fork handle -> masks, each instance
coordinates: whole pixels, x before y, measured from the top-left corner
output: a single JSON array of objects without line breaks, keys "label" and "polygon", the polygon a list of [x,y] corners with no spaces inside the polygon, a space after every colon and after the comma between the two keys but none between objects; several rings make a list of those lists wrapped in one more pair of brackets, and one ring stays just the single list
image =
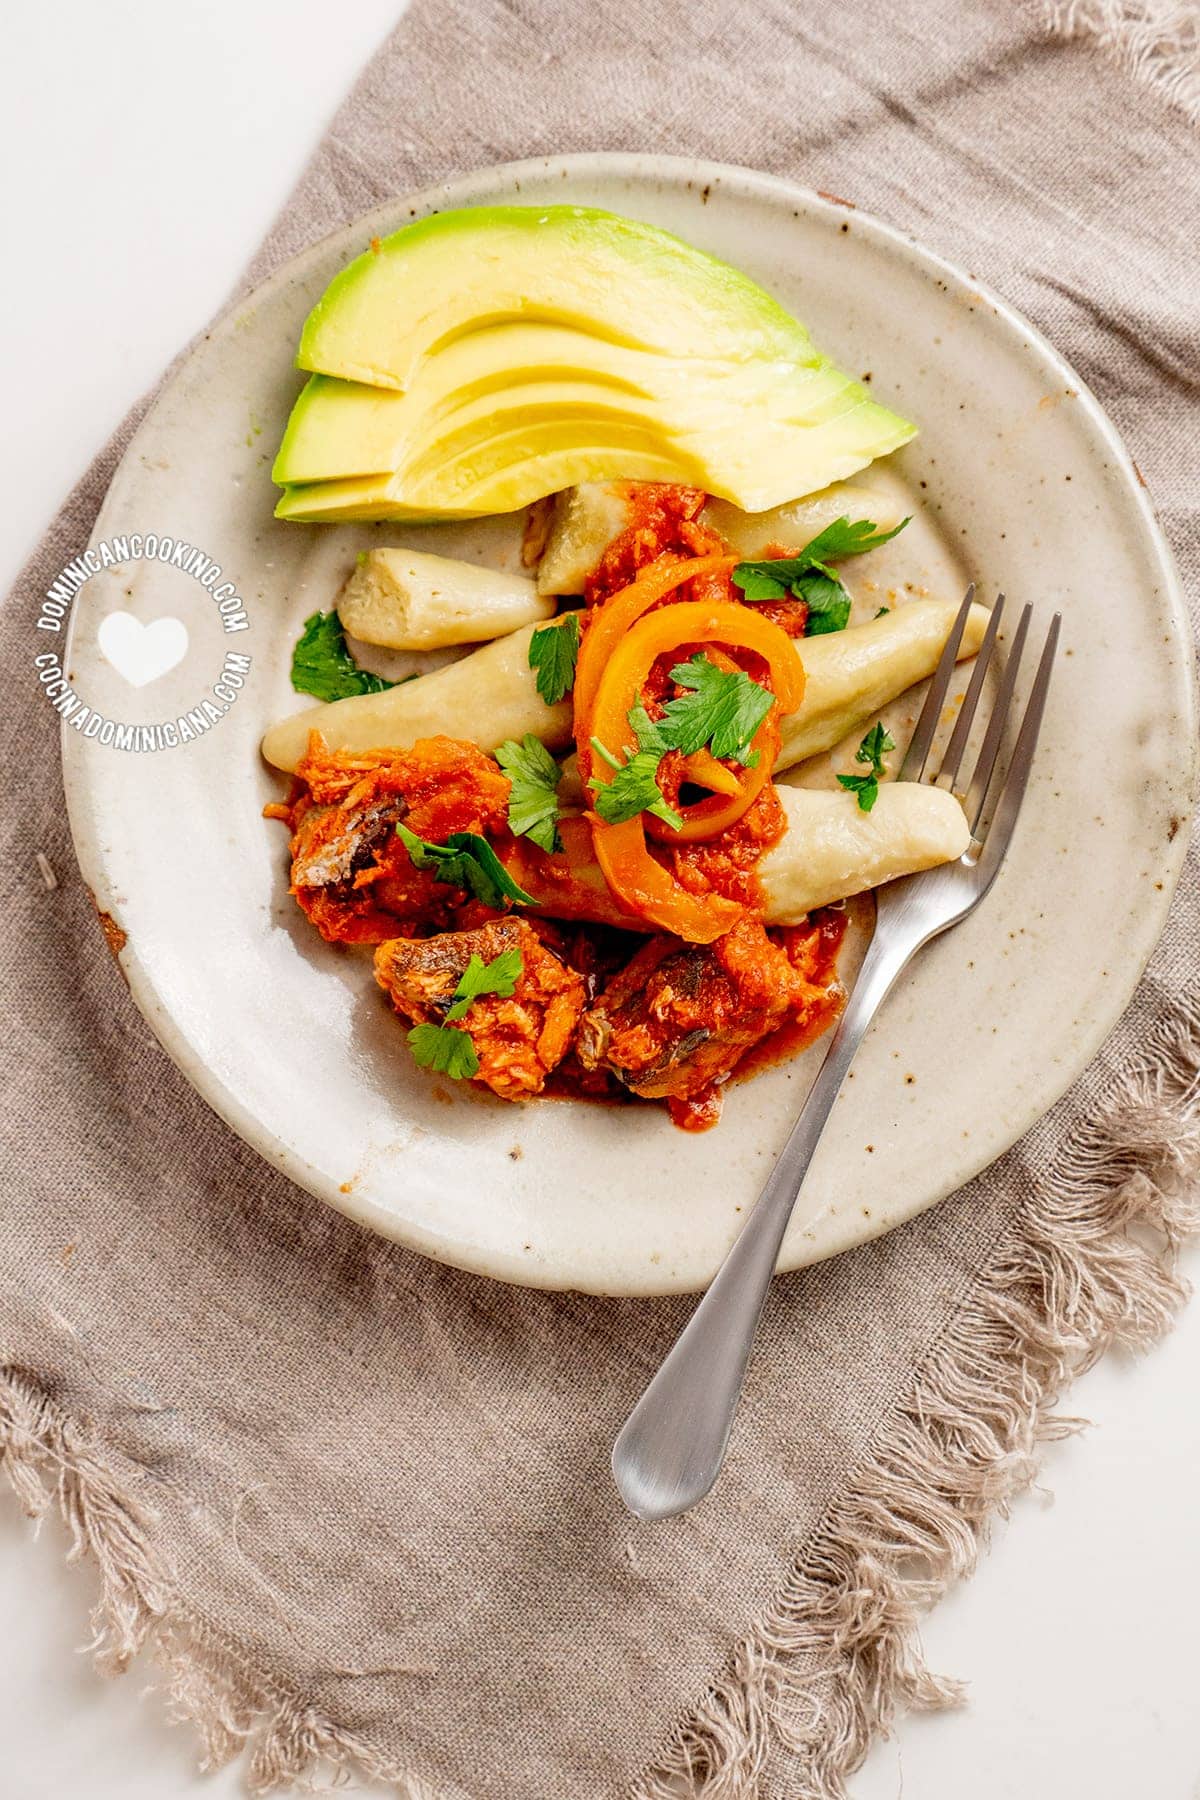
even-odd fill
[{"label": "fork handle", "polygon": [[667,1518],[692,1507],[710,1490],[723,1464],[753,1340],[786,1229],[814,1153],[848,1069],[870,1023],[912,953],[883,945],[874,937],[811,1090],[766,1185],[704,1297],[631,1414],[614,1445],[611,1465],[618,1489],[629,1510],[644,1520]]}]

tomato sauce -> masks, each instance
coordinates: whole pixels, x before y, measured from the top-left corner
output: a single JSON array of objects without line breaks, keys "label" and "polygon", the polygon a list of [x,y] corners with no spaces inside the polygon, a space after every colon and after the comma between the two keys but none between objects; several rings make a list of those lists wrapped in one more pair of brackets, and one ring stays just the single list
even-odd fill
[{"label": "tomato sauce", "polygon": [[667,553],[683,558],[725,550],[723,539],[695,523],[708,497],[701,489],[656,483],[634,483],[628,487],[629,523],[609,544],[585,585],[584,598],[589,607],[630,585],[640,570]]},{"label": "tomato sauce", "polygon": [[678,882],[696,895],[712,891],[756,911],[761,911],[762,899],[755,866],[764,853],[781,838],[786,828],[786,814],[773,785],[768,784],[734,825],[713,839],[686,844],[670,852]]},{"label": "tomato sauce", "polygon": [[810,1009],[792,1019],[751,1048],[741,1060],[730,1078],[732,1083],[740,1083],[803,1052],[834,1025],[845,1006],[846,992],[836,974],[847,925],[847,913],[839,906],[813,912],[807,925],[776,929],[772,935],[783,942],[791,960],[804,968],[816,993]]}]

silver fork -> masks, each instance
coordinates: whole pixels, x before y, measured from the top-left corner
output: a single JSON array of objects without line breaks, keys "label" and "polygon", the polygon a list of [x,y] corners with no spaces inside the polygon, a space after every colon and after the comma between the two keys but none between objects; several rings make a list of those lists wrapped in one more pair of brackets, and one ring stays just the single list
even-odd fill
[{"label": "silver fork", "polygon": [[975,590],[970,587],[947,641],[898,777],[941,783],[961,794],[973,837],[960,860],[888,883],[877,892],[877,925],[852,993],[836,1029],[824,1062],[769,1180],[716,1277],[617,1438],[612,1455],[613,1476],[627,1507],[638,1517],[657,1520],[685,1511],[709,1493],[723,1463],[756,1329],[791,1213],[830,1111],[868,1026],[907,963],[927,942],[965,917],[986,895],[1000,867],[1017,821],[1036,747],[1061,621],[1053,617],[1006,772],[998,779],[998,762],[1033,610],[1026,605],[1017,626],[978,758],[964,791],[956,785],[996,642],[1004,601],[997,598],[954,729],[937,771],[927,767]]}]

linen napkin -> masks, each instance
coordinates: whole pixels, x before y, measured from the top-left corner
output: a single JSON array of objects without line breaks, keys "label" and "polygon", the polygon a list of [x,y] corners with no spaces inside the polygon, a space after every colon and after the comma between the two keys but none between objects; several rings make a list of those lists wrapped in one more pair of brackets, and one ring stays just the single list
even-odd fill
[{"label": "linen napkin", "polygon": [[[339,1765],[394,1778],[428,1800],[653,1800],[670,1792],[716,1800],[828,1800],[899,1704],[941,1704],[955,1689],[924,1669],[915,1628],[919,1610],[971,1564],[989,1513],[1031,1475],[1034,1446],[1070,1373],[1113,1341],[1142,1345],[1165,1327],[1181,1295],[1169,1252],[1197,1218],[1200,919],[1193,858],[1163,943],[1123,1022],[1079,1085],[1018,1147],[967,1189],[892,1236],[775,1284],[719,1502],[651,1531],[624,1516],[606,1473],[610,1438],[691,1304],[525,1293],[442,1268],[376,1239],[288,1184],[213,1118],[159,1049],[125,992],[73,864],[57,773],[56,721],[29,678],[31,628],[45,584],[82,546],[135,419],[129,419],[68,500],[0,617],[0,664],[5,674],[3,831],[4,1161],[0,1230],[0,1447],[14,1486],[31,1511],[55,1498],[101,1570],[100,1653],[116,1668],[150,1643],[175,1707],[197,1723],[213,1760],[249,1746],[251,1783],[262,1788]],[[246,280],[387,196],[496,159],[596,147],[690,152],[781,173],[867,206],[977,273],[1041,326],[1099,394],[1136,456],[1195,599],[1200,568],[1196,528],[1198,155],[1185,113],[1087,41],[1066,39],[1035,8],[945,0],[741,5],[665,0],[417,0],[345,104]]]}]

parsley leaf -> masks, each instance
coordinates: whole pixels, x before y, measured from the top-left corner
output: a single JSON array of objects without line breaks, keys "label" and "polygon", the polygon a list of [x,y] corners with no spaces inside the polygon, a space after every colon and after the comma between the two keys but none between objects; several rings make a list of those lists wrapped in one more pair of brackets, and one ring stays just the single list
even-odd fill
[{"label": "parsley leaf", "polygon": [[850,598],[838,575],[828,564],[878,547],[896,536],[910,520],[906,518],[890,531],[879,532],[870,520],[851,521],[848,516],[835,520],[792,557],[742,562],[733,569],[732,578],[747,602],[754,603],[793,596],[806,602],[810,610],[805,635],[821,635],[845,629],[850,613]]},{"label": "parsley leaf", "polygon": [[[730,577],[742,592],[744,600],[750,603],[787,598],[790,590],[790,581],[794,578],[782,567],[783,560],[744,561],[735,566]],[[799,562],[800,558],[788,560]],[[774,573],[778,567],[781,573]],[[798,579],[798,569],[794,577]]]},{"label": "parsley leaf", "polygon": [[869,766],[869,774],[838,775],[837,780],[842,787],[856,794],[860,810],[870,813],[878,797],[879,778],[885,773],[883,759],[886,753],[895,749],[895,743],[880,721],[863,737],[856,753],[855,761]]},{"label": "parsley leaf", "polygon": [[523,957],[519,948],[513,947],[501,952],[487,963],[473,953],[455,989],[450,1006],[445,1016],[447,1023],[460,1019],[464,1016],[476,998],[492,994],[507,998],[513,994],[516,981],[523,970]]},{"label": "parsley leaf", "polygon": [[385,691],[396,684],[359,667],[346,646],[344,629],[336,611],[325,613],[316,611],[306,620],[302,634],[294,646],[291,667],[291,682],[296,691],[309,694],[322,701],[332,701],[350,696]]},{"label": "parsley leaf", "polygon": [[466,1032],[450,1027],[425,1023],[415,1026],[408,1032],[408,1040],[414,1059],[418,1065],[445,1074],[456,1080],[473,1077],[479,1070],[479,1059],[471,1038]]},{"label": "parsley leaf", "polygon": [[856,761],[869,765],[877,776],[883,773],[883,756],[888,752],[895,749],[895,742],[879,720],[863,738],[856,753]]},{"label": "parsley leaf", "polygon": [[669,672],[672,681],[689,691],[667,703],[660,730],[669,745],[688,755],[708,745],[716,758],[730,758],[752,768],[758,761],[757,753],[751,750],[751,741],[774,704],[774,696],[741,670],[724,671],[699,652],[689,662],[677,665]]},{"label": "parsley leaf", "polygon": [[673,739],[667,730],[665,720],[652,720],[642,703],[638,702],[633,707],[628,716],[638,742],[639,751],[656,751],[660,757],[675,746]]},{"label": "parsley leaf", "polygon": [[474,952],[456,986],[443,1025],[427,1023],[415,1026],[408,1032],[408,1041],[415,1061],[420,1065],[448,1075],[455,1080],[473,1077],[479,1070],[479,1058],[469,1033],[455,1028],[452,1022],[462,1019],[476,999],[492,993],[507,998],[514,992],[515,984],[523,969],[523,958],[520,949],[512,946],[486,963]]},{"label": "parsley leaf", "polygon": [[453,832],[444,845],[433,844],[419,838],[401,823],[397,823],[395,830],[404,843],[414,868],[431,872],[437,881],[464,889],[487,906],[500,909],[508,899],[522,904],[534,904],[533,898],[515,883],[485,838],[473,832]]},{"label": "parsley leaf", "polygon": [[573,687],[580,640],[580,621],[578,612],[569,612],[563,616],[562,621],[540,628],[533,633],[529,644],[528,661],[530,668],[536,670],[536,687],[546,705],[558,704]]},{"label": "parsley leaf", "polygon": [[807,603],[808,613],[805,629],[805,636],[823,635],[843,630],[848,623],[851,607],[850,596],[838,578],[817,570],[798,578],[793,584],[793,592]]},{"label": "parsley leaf", "polygon": [[801,553],[812,563],[823,563],[839,560],[875,549],[894,538],[911,520],[906,516],[897,526],[886,532],[878,532],[873,522],[865,520],[852,521],[844,515],[832,523],[806,545]]},{"label": "parsley leaf", "polygon": [[839,775],[837,779],[839,784],[857,795],[859,809],[868,813],[872,810],[878,797],[879,788],[878,779],[874,774],[866,775]]},{"label": "parsley leaf", "polygon": [[662,757],[671,746],[660,724],[650,720],[642,705],[635,705],[627,715],[638,742],[638,750],[623,764],[595,737],[591,738],[592,749],[616,772],[608,784],[593,778],[588,782],[596,795],[594,806],[597,816],[609,823],[621,823],[645,811],[653,813],[674,829],[681,829],[682,821],[678,813],[667,804],[658,785],[657,774]]},{"label": "parsley leaf", "polygon": [[891,609],[886,606],[880,606],[872,618],[876,619],[888,615]]},{"label": "parsley leaf", "polygon": [[497,761],[511,783],[508,805],[508,825],[514,835],[524,835],[548,853],[560,852],[563,847],[557,824],[559,813],[557,791],[562,772],[555,760],[536,736],[528,733],[521,741],[507,740],[495,751]]}]

